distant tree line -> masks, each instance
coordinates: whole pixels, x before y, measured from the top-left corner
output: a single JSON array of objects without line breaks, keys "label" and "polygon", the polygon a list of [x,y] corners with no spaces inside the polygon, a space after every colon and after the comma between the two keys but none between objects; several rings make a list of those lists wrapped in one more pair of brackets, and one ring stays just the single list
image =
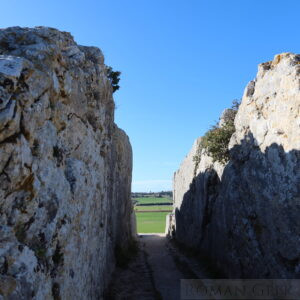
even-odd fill
[{"label": "distant tree line", "polygon": [[172,198],[173,194],[172,191],[162,191],[160,192],[140,192],[132,193],[132,198],[150,197],[154,197],[159,198],[168,197]]}]

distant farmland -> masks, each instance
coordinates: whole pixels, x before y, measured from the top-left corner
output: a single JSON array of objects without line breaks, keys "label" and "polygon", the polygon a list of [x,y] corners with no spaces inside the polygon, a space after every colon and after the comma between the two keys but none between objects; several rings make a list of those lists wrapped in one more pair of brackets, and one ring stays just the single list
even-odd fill
[{"label": "distant farmland", "polygon": [[145,213],[141,212],[137,212],[136,214],[137,220],[137,229],[138,233],[161,233],[165,232],[165,224],[166,216],[169,212],[149,212]]},{"label": "distant farmland", "polygon": [[139,197],[141,198],[137,198],[133,199],[134,203],[136,203],[137,206],[141,205],[148,204],[154,205],[160,203],[158,204],[162,204],[164,203],[170,205],[172,205],[172,200],[171,198],[167,198],[163,197],[162,198],[152,197]]},{"label": "distant farmland", "polygon": [[137,229],[138,233],[163,233],[165,230],[165,225],[166,215],[172,211],[172,199],[169,197],[141,197],[135,198],[133,200],[135,204],[134,208],[136,213],[137,223]]}]

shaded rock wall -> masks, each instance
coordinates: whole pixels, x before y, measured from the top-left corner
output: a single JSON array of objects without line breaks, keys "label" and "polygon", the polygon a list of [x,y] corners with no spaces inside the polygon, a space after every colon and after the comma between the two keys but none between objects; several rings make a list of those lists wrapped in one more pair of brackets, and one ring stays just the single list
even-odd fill
[{"label": "shaded rock wall", "polygon": [[224,166],[216,163],[202,150],[199,166],[193,166],[194,146],[174,176],[174,213],[170,218],[169,233],[184,245],[195,249],[205,258],[211,261],[229,277],[246,278],[291,278],[300,277],[300,108],[300,56],[288,53],[275,56],[273,61],[260,65],[256,79],[248,84],[235,119],[236,132],[232,136],[229,146],[231,160]]},{"label": "shaded rock wall", "polygon": [[114,250],[116,246],[126,247],[132,236],[132,209],[130,197],[131,187],[132,154],[129,140],[125,133],[114,124],[114,104],[111,85],[106,73],[103,55],[98,48],[78,46],[70,34],[41,26],[33,29],[16,27],[0,30],[0,275],[0,294],[6,299],[99,299],[114,267]]}]

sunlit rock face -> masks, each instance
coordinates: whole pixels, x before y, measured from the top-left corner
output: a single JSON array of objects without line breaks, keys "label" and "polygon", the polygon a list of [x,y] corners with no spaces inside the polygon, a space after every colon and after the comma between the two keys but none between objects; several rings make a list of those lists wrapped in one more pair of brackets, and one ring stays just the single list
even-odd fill
[{"label": "sunlit rock face", "polygon": [[229,146],[231,159],[225,166],[213,162],[209,156],[202,152],[199,164],[193,167],[194,147],[174,176],[174,214],[170,222],[169,233],[174,235],[178,241],[187,246],[197,249],[204,259],[209,260],[227,276],[231,277],[258,278],[291,278],[300,277],[300,129],[300,56],[288,53],[275,56],[273,61],[259,65],[257,77],[246,86],[242,101],[235,119],[236,130],[231,139]]},{"label": "sunlit rock face", "polygon": [[0,30],[0,223],[0,294],[6,299],[99,299],[114,267],[114,250],[116,246],[125,247],[132,236],[132,208],[130,198],[132,159],[131,145],[125,133],[114,124],[114,104],[111,85],[106,73],[103,55],[98,48],[78,46],[70,34],[49,28],[39,27],[34,29],[14,27]]}]

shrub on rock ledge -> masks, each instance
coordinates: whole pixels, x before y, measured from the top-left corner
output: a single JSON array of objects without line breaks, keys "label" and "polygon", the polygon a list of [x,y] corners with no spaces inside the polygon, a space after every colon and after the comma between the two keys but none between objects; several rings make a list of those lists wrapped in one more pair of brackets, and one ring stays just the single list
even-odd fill
[{"label": "shrub on rock ledge", "polygon": [[197,151],[197,155],[193,157],[197,165],[200,161],[201,151],[205,148],[205,152],[212,157],[214,163],[217,161],[223,164],[227,163],[229,159],[229,153],[228,146],[232,135],[235,131],[234,120],[240,103],[236,100],[234,100],[231,108],[224,111],[222,115],[218,124],[212,126],[212,127],[202,138]]},{"label": "shrub on rock ledge", "polygon": [[113,93],[118,90],[119,90],[120,87],[118,83],[119,83],[120,79],[121,72],[112,70],[112,67],[108,66],[106,68],[107,76],[109,79],[111,83],[113,91]]},{"label": "shrub on rock ledge", "polygon": [[231,137],[235,130],[234,122],[230,120],[230,121],[225,122],[225,124],[220,127],[216,125],[211,128],[205,135],[202,139],[200,144],[202,149],[204,148],[207,152],[212,158],[213,162],[217,161],[224,164],[229,160],[229,154],[228,145]]}]

